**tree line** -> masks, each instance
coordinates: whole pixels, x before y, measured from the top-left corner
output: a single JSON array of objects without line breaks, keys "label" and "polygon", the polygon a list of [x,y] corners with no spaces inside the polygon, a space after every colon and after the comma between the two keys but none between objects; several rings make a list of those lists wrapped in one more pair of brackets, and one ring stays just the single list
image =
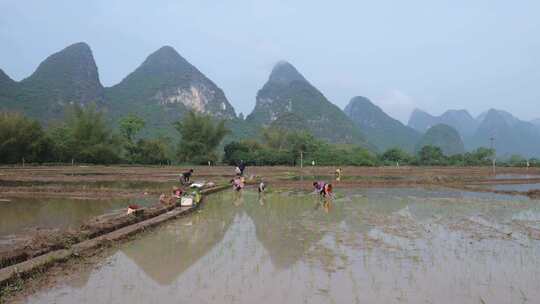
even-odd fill
[{"label": "tree line", "polygon": [[[493,149],[481,148],[462,154],[447,156],[437,146],[425,146],[414,155],[398,148],[393,148],[378,154],[358,146],[328,143],[317,139],[308,132],[292,130],[276,127],[263,128],[258,138],[230,142],[224,145],[224,138],[232,132],[226,127],[224,120],[216,120],[210,116],[189,112],[182,119],[173,124],[178,136],[173,137],[142,138],[138,135],[145,126],[145,120],[133,114],[122,117],[115,129],[110,127],[103,114],[93,105],[85,107],[73,106],[69,108],[63,121],[49,124],[46,128],[37,121],[16,113],[0,112],[0,164],[33,163],[73,163],[112,164],[169,164],[178,163],[205,164],[222,162],[226,164],[235,165],[242,161],[249,165],[352,165],[359,166],[404,165],[427,166],[491,166],[495,153]],[[540,166],[540,159],[525,159],[517,154],[497,165],[520,166]]]},{"label": "tree line", "polygon": [[204,115],[198,115],[192,112],[185,115],[184,120],[173,123],[179,135],[175,138],[163,137],[149,139],[138,137],[139,132],[145,127],[145,120],[135,115],[128,115],[120,119],[116,130],[110,127],[102,112],[92,105],[86,107],[76,106],[68,108],[64,121],[52,123],[46,128],[37,121],[24,116],[18,113],[0,113],[0,163],[4,164],[27,163],[72,163],[111,164],[160,164],[217,162],[219,154],[215,150],[228,132],[223,122],[214,122],[211,117]]},{"label": "tree line", "polygon": [[[495,150],[481,147],[473,151],[461,154],[445,155],[440,147],[429,145],[423,146],[415,155],[398,148],[392,148],[380,153],[374,153],[364,148],[358,146],[333,144],[318,140],[308,133],[288,130],[277,127],[263,129],[261,141],[249,140],[231,142],[224,147],[223,162],[233,165],[242,161],[250,165],[341,165],[370,166],[397,166],[401,165],[420,166],[490,166],[495,158]],[[503,161],[498,161],[497,165],[502,166],[540,166],[540,159],[526,159],[518,155],[514,155]]]}]

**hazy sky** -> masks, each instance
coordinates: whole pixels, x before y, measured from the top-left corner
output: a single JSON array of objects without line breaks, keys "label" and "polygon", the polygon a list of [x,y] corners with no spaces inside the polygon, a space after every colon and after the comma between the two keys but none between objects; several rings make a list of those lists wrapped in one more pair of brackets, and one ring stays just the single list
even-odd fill
[{"label": "hazy sky", "polygon": [[163,45],[170,45],[221,87],[238,112],[250,113],[254,106],[256,93],[265,82],[274,63],[282,59],[288,60],[333,102],[343,108],[354,95],[367,96],[391,115],[405,122],[414,106],[438,115],[448,108],[466,108],[476,115],[491,107],[507,110],[524,119],[540,118],[540,0],[511,1],[505,0],[345,1],[298,0],[294,1],[201,0],[151,1],[0,0],[0,68],[13,78],[19,80],[31,74],[43,59],[70,44],[84,40],[92,47],[104,86],[114,85],[132,71],[151,53]]}]

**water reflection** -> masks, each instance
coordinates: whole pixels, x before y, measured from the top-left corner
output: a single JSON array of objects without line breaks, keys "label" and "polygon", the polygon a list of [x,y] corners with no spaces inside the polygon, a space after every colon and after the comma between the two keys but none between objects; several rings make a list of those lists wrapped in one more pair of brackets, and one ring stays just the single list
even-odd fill
[{"label": "water reflection", "polygon": [[0,202],[0,236],[24,232],[25,229],[32,228],[72,228],[77,227],[85,221],[93,217],[125,207],[132,203],[136,203],[144,206],[152,204],[156,200],[155,197],[144,197],[146,198],[134,199],[90,200],[58,199],[36,198],[15,198],[8,202]]},{"label": "water reflection", "polygon": [[[337,205],[330,214],[329,203],[322,201],[318,195],[294,194],[290,192],[271,195],[266,204],[262,206],[254,204],[245,204],[244,210],[254,223],[257,239],[267,251],[274,266],[280,269],[285,269],[296,263],[312,245],[322,239],[329,226],[334,225],[344,218],[341,204]],[[248,191],[245,195],[253,196]]]},{"label": "water reflection", "polygon": [[138,239],[124,246],[121,251],[152,279],[160,285],[167,285],[172,283],[178,276],[204,256],[217,244],[222,240],[226,232],[232,223],[237,212],[234,208],[231,208],[225,204],[210,203],[206,204],[202,212],[181,220],[173,225],[167,225],[151,236]]},{"label": "water reflection", "polygon": [[340,192],[332,202],[320,201],[318,197],[299,192],[268,193],[261,197],[256,192],[244,191],[241,204],[233,203],[239,198],[232,191],[209,197],[201,213],[169,223],[124,245],[87,274],[89,279],[84,286],[62,284],[28,298],[29,303],[173,303],[180,301],[191,303],[505,303],[533,302],[540,298],[540,206],[537,201],[501,196],[484,196],[448,190],[391,189]]},{"label": "water reflection", "polygon": [[495,177],[497,179],[525,179],[534,178],[538,178],[539,176],[535,174],[530,175],[528,174],[514,174],[511,173],[507,174],[496,174]]},{"label": "water reflection", "polygon": [[91,189],[96,188],[108,188],[131,189],[147,190],[164,189],[170,189],[171,187],[176,185],[176,182],[164,182],[142,181],[109,180],[87,181],[58,181],[54,180],[50,181],[42,181],[8,180],[4,180],[0,179],[0,187],[30,187],[53,186],[63,187],[76,186],[80,186]]},{"label": "water reflection", "polygon": [[491,186],[492,190],[507,191],[515,191],[526,192],[532,190],[540,190],[540,183],[534,183],[530,184],[500,184]]}]

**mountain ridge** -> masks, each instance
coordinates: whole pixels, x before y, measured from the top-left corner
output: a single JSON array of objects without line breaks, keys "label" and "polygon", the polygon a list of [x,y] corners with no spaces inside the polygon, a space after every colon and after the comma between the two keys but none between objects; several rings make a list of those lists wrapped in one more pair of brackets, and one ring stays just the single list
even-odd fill
[{"label": "mountain ridge", "polygon": [[246,121],[264,126],[268,126],[282,115],[289,113],[294,113],[306,121],[307,129],[315,136],[333,143],[357,144],[374,149],[366,141],[364,136],[342,110],[332,103],[316,88],[291,64],[285,61],[280,61],[275,65],[263,87],[257,92],[255,109],[247,116]]},{"label": "mountain ridge", "polygon": [[4,99],[5,98],[11,98],[18,85],[18,83],[12,79],[1,69],[0,70],[0,101]]},{"label": "mountain ridge", "polygon": [[538,127],[529,122],[522,121],[505,111],[490,109],[484,115],[482,122],[475,133],[469,141],[469,147],[476,148],[481,146],[490,147],[492,143],[498,155],[505,156],[509,156],[513,154],[519,154],[529,157],[540,155],[540,131]]},{"label": "mountain ridge", "polygon": [[10,76],[1,69],[0,70],[0,87],[4,86],[5,85],[9,85],[14,84],[17,82],[10,78]]},{"label": "mountain ridge", "polygon": [[417,151],[420,151],[423,147],[428,145],[440,147],[444,154],[449,156],[466,152],[465,151],[465,146],[463,141],[459,133],[456,129],[451,126],[444,124],[437,124],[429,128],[419,141],[416,148]]},{"label": "mountain ridge", "polygon": [[281,61],[274,66],[264,86],[258,91],[254,110],[245,119],[239,119],[222,89],[177,52],[172,46],[163,46],[152,53],[134,70],[113,86],[105,87],[100,83],[99,72],[90,45],[78,41],[50,55],[41,62],[32,74],[20,81],[13,80],[4,70],[0,69],[0,110],[21,112],[46,124],[62,119],[66,106],[74,104],[87,105],[94,102],[115,127],[122,116],[132,113],[140,116],[148,122],[142,136],[170,135],[176,134],[171,124],[189,110],[193,110],[227,120],[235,139],[255,136],[262,126],[277,125],[289,125],[294,129],[306,129],[320,139],[335,143],[357,144],[381,151],[395,144],[411,152],[420,136],[416,128],[423,132],[440,123],[448,124],[459,132],[468,150],[481,146],[490,147],[492,136],[499,155],[521,154],[525,156],[540,156],[540,120],[523,121],[506,111],[491,109],[474,118],[465,110],[448,110],[437,117],[416,108],[412,114],[407,126],[392,118],[371,102],[362,104],[356,115],[352,115],[352,106],[342,110],[332,103],[289,62]]},{"label": "mountain ridge", "polygon": [[[2,110],[20,111],[45,123],[51,120],[62,119],[66,106],[74,104],[86,105],[92,103],[102,105],[104,98],[104,89],[99,79],[98,69],[90,48],[86,43],[80,42],[68,46],[60,51],[54,53],[43,60],[31,75],[12,86],[16,88],[16,93],[4,99],[1,106]],[[6,83],[6,77],[2,76],[2,82]]]},{"label": "mountain ridge", "polygon": [[[170,106],[176,104],[182,104],[187,109],[224,118],[237,118],[234,109],[227,99],[222,89],[218,86],[184,58],[171,46],[163,46],[148,56],[139,67],[129,74],[119,83],[108,88],[110,103],[122,101],[126,101],[126,97],[145,102],[156,102],[161,105]],[[117,93],[121,95],[117,98],[109,95]]]},{"label": "mountain ridge", "polygon": [[364,133],[368,141],[376,146],[380,151],[384,151],[390,148],[398,147],[409,152],[414,152],[415,146],[421,135],[420,133],[388,115],[379,107],[366,97],[360,96],[355,96],[348,103],[344,110],[347,115]]},{"label": "mountain ridge", "polygon": [[299,81],[308,82],[306,78],[291,64],[284,60],[280,60],[282,61],[277,62],[273,68],[270,74],[268,81],[269,82],[285,84],[289,84],[295,81]]},{"label": "mountain ridge", "polygon": [[134,71],[129,74],[119,83],[106,89],[106,104],[114,122],[125,114],[134,114],[146,119],[148,127],[142,133],[149,135],[161,135],[174,134],[173,122],[181,119],[184,114],[190,111],[206,114],[219,118],[235,120],[236,116],[235,110],[229,102],[222,89],[189,62],[170,46],[163,46],[149,55]]},{"label": "mountain ridge", "polygon": [[408,126],[422,133],[424,133],[431,127],[437,124],[445,124],[450,126],[457,130],[463,137],[471,136],[476,130],[478,123],[467,110],[463,109],[455,110],[451,109],[438,116],[434,116],[426,112],[416,108],[412,113],[408,122]]}]

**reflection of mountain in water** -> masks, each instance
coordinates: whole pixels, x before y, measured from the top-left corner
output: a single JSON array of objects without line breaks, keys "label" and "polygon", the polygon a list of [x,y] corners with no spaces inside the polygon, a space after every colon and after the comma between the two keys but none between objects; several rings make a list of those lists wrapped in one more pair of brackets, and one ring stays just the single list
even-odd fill
[{"label": "reflection of mountain in water", "polygon": [[[251,191],[244,191],[239,198],[237,193],[225,192],[208,197],[201,213],[197,213],[164,226],[151,234],[126,244],[122,251],[151,278],[160,285],[168,285],[222,242],[225,235],[239,214],[244,212],[252,221],[255,236],[267,253],[273,266],[279,269],[287,269],[305,257],[308,251],[316,247],[328,232],[335,232],[341,222],[345,222],[349,230],[358,233],[369,233],[375,225],[380,228],[393,223],[391,216],[407,217],[415,221],[422,221],[434,217],[455,217],[466,218],[475,214],[484,206],[489,207],[490,215],[499,218],[509,218],[516,208],[504,208],[505,204],[493,206],[493,200],[485,201],[458,191],[430,191],[414,189],[371,189],[363,192],[360,197],[349,191],[345,197],[334,200],[328,213],[317,196],[289,193],[265,193],[264,204],[260,204],[258,194]],[[234,203],[242,200],[241,204]]]},{"label": "reflection of mountain in water", "polygon": [[[405,216],[416,222],[433,217],[457,216],[462,217],[476,212],[485,202],[472,200],[470,204],[463,204],[469,199],[461,194],[440,193],[423,190],[413,190],[385,189],[380,191],[370,190],[357,197],[352,193],[347,193],[346,197],[334,200],[328,213],[317,196],[289,193],[265,193],[264,204],[260,205],[257,192],[244,191],[240,200],[236,193],[226,192],[210,196],[201,212],[166,225],[151,234],[126,244],[122,251],[159,285],[170,285],[185,271],[223,242],[224,237],[233,225],[245,225],[245,221],[236,222],[235,218],[243,212],[251,219],[253,226],[248,225],[246,229],[253,230],[256,237],[267,253],[273,266],[283,270],[289,268],[306,257],[307,252],[323,243],[325,235],[339,232],[341,223],[345,222],[348,230],[363,234],[369,232],[374,226],[383,227],[392,223],[391,216]],[[502,208],[490,208],[496,216],[509,211]],[[224,243],[222,250],[235,250]],[[245,227],[237,227],[242,231]],[[242,200],[241,204],[234,203]]]},{"label": "reflection of mountain in water", "polygon": [[[242,205],[235,206],[232,192],[210,197],[202,213],[171,222],[124,246],[122,250],[101,261],[102,267],[94,268],[86,285],[82,289],[59,285],[29,299],[29,303],[259,303],[331,303],[424,302],[464,303],[489,295],[488,303],[503,299],[516,304],[525,294],[530,298],[539,298],[537,283],[537,255],[540,243],[512,228],[512,237],[505,236],[508,221],[538,221],[538,201],[511,201],[504,199],[480,199],[476,196],[446,194],[438,190],[367,189],[341,191],[328,215],[323,208],[315,209],[316,197],[268,193],[264,205],[259,204],[256,193],[244,191]],[[469,219],[470,215],[477,215],[461,232],[448,224]],[[79,287],[84,279],[71,285]],[[359,230],[348,225],[368,228]],[[438,218],[432,220],[430,213]]]},{"label": "reflection of mountain in water", "polygon": [[343,205],[338,203],[332,204],[330,210],[326,212],[318,197],[310,195],[302,195],[271,193],[265,194],[265,204],[261,206],[257,200],[257,194],[245,191],[246,202],[243,206],[245,211],[254,222],[257,238],[267,251],[274,266],[281,269],[288,268],[300,260],[313,245],[321,240],[330,227],[336,226],[344,218]]},{"label": "reflection of mountain in water", "polygon": [[223,194],[215,194],[208,198],[200,213],[196,213],[160,228],[151,234],[135,240],[125,246],[122,251],[142,269],[148,276],[161,285],[167,285],[173,282],[178,276],[204,256],[221,241],[231,225],[238,210],[223,202]]},{"label": "reflection of mountain in water", "polygon": [[344,217],[342,204],[333,204],[327,213],[318,198],[314,196],[266,193],[264,205],[260,205],[257,192],[245,191],[241,197],[242,204],[233,204],[239,200],[235,193],[226,192],[210,196],[204,205],[202,213],[198,213],[165,226],[150,235],[131,242],[121,250],[144,271],[152,279],[162,285],[171,284],[181,274],[207,254],[222,241],[225,234],[231,226],[236,215],[243,210],[251,219],[254,225],[256,237],[268,253],[271,261],[274,266],[281,269],[285,269],[298,262],[313,245],[321,240],[327,231],[338,224]]}]

